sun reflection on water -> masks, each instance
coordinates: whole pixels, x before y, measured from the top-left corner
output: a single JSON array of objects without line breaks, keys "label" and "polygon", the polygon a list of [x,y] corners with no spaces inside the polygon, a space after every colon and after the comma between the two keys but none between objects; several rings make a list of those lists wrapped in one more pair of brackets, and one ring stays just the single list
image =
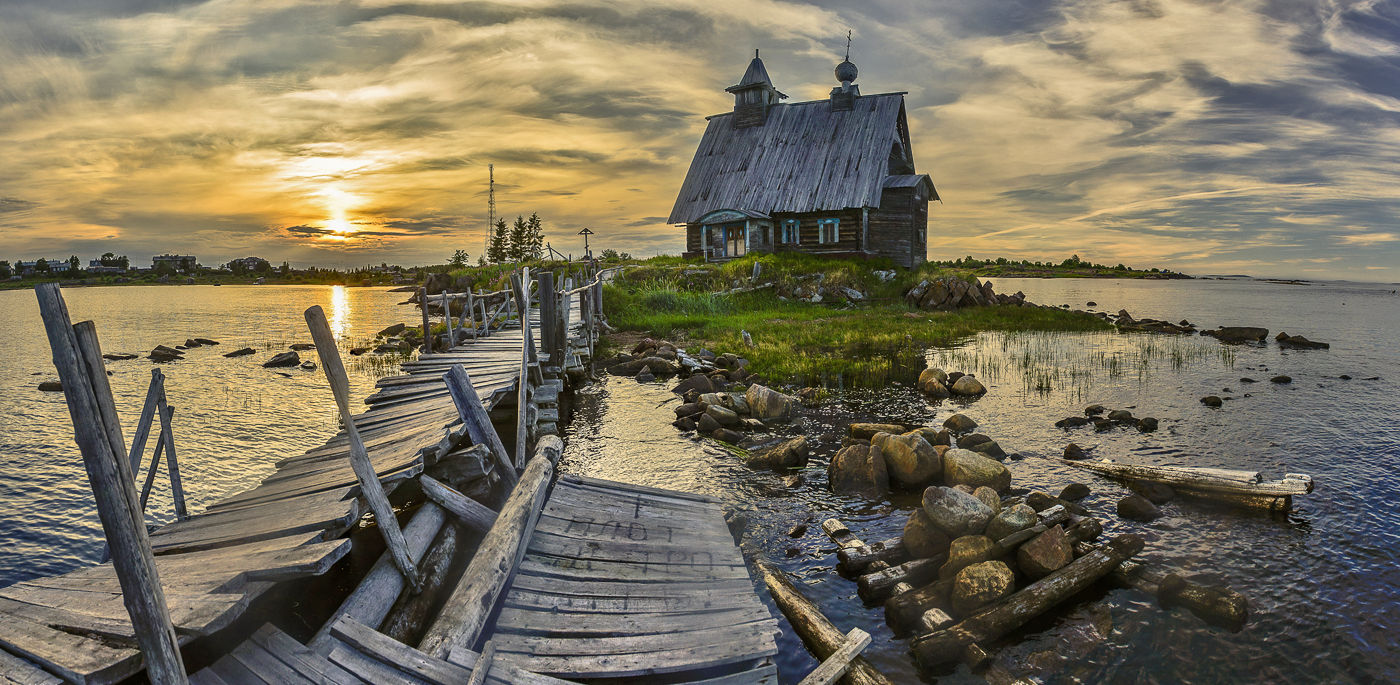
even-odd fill
[{"label": "sun reflection on water", "polygon": [[349,301],[347,288],[342,285],[332,285],[331,290],[331,314],[329,322],[334,336],[339,339],[345,336],[349,327],[351,309]]}]

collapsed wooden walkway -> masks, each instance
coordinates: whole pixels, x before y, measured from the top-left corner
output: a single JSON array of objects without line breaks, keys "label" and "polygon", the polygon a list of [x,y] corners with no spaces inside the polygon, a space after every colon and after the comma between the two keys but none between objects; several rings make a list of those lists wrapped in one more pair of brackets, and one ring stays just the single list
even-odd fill
[{"label": "collapsed wooden walkway", "polygon": [[[558,293],[548,272],[541,274],[539,308],[531,306],[527,275],[515,291],[517,325],[490,329],[507,305],[488,315],[484,301],[471,329],[451,332],[451,349],[403,364],[405,375],[382,379],[367,411],[351,417],[335,373],[344,374],[327,327],[319,351],[348,426],[322,446],[281,462],[261,484],[148,534],[143,560],[114,550],[114,561],[57,577],[33,579],[0,590],[0,681],[111,683],[146,669],[152,682],[182,682],[179,647],[224,630],[280,581],[322,574],[351,551],[350,530],[370,511],[388,512],[388,497],[412,481],[428,496],[401,529],[395,516],[375,517],[390,548],[306,646],[268,624],[190,679],[210,683],[289,682],[562,682],[552,677],[596,679],[664,674],[665,682],[773,682],[776,624],[758,600],[716,503],[697,496],[566,476],[552,482],[561,444],[553,436],[564,373],[591,355],[599,311],[597,282]],[[55,289],[40,292],[52,341],[68,345],[70,370],[64,388],[83,386],[69,400],[110,541],[115,527],[138,539],[146,531],[121,514],[122,492],[134,478],[116,421],[91,427],[113,466],[99,478],[84,440],[83,401],[102,419],[110,398],[90,322],[75,325],[77,342],[67,341],[67,311]],[[447,597],[417,649],[378,632],[390,609],[434,579]],[[443,579],[444,568],[427,568],[435,548],[462,524],[487,534],[461,578]],[[497,512],[423,473],[450,464],[454,486],[497,484],[511,494]],[[172,637],[167,648],[128,586],[133,573],[149,576]],[[491,423],[515,423],[516,449],[512,460]],[[538,443],[530,463],[524,459],[526,441]],[[109,480],[111,493],[97,492]]]}]

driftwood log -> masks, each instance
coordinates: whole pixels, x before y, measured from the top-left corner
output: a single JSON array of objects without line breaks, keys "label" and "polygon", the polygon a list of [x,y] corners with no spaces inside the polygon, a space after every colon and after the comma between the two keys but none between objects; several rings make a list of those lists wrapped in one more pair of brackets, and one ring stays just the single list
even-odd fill
[{"label": "driftwood log", "polygon": [[[847,636],[834,626],[778,569],[763,561],[757,561],[756,569],[779,608],[812,654],[820,660],[826,660],[848,643]],[[851,662],[849,668],[839,681],[847,685],[892,685],[891,681],[878,671],[865,658],[857,656]]]},{"label": "driftwood log", "polygon": [[433,610],[443,602],[444,589],[463,537],[462,525],[450,520],[440,531],[420,563],[419,568],[423,582],[422,591],[415,593],[401,593],[378,631],[405,644],[416,642]]},{"label": "driftwood log", "polygon": [[[899,565],[865,574],[857,579],[858,595],[867,602],[879,602],[897,592],[906,593],[916,587],[936,578],[940,568],[946,560],[946,555],[939,555],[934,557],[912,560]],[[906,587],[896,587],[902,585]]]},{"label": "driftwood log", "polygon": [[841,572],[848,575],[859,575],[865,572],[869,565],[876,561],[882,561],[890,565],[897,565],[911,560],[911,556],[904,546],[902,538],[893,538],[883,542],[877,542],[869,545],[863,544],[843,548],[838,551],[838,567]]},{"label": "driftwood log", "polygon": [[922,667],[929,668],[962,658],[970,645],[986,643],[997,639],[1025,624],[1029,620],[1077,593],[1112,571],[1143,548],[1144,540],[1136,534],[1125,534],[1114,539],[1105,546],[1077,559],[1066,566],[953,626],[916,638],[912,647]]},{"label": "driftwood log", "polygon": [[[1208,623],[1236,632],[1242,629],[1249,619],[1249,607],[1247,598],[1231,588],[1220,586],[1208,586],[1188,580],[1176,574],[1164,574],[1138,562],[1126,560],[1110,573],[1110,577],[1121,585],[1139,590],[1155,596],[1164,609],[1181,606]],[[1074,554],[1081,556],[1099,549],[1098,545],[1084,541],[1074,543]]]}]

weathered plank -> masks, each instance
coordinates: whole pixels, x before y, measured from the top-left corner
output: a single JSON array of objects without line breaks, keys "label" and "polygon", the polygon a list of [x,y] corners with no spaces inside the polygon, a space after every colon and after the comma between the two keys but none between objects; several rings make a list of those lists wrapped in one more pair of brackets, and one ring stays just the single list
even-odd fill
[{"label": "weathered plank", "polygon": [[332,635],[363,653],[387,664],[391,664],[397,668],[415,677],[437,685],[459,685],[472,676],[468,670],[441,659],[432,657],[411,647],[386,636],[346,616],[341,616],[330,627]]}]

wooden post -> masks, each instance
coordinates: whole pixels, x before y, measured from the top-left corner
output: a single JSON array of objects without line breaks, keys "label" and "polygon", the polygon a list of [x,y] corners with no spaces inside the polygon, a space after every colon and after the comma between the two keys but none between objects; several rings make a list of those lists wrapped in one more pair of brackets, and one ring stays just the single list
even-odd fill
[{"label": "wooden post", "polygon": [[433,351],[427,299],[428,297],[426,287],[420,287],[419,292],[419,302],[422,312],[423,348],[424,353],[431,354]]},{"label": "wooden post", "polygon": [[[776,568],[764,561],[756,561],[756,568],[774,600],[809,650],[820,660],[828,659],[847,643],[846,635],[838,629]],[[848,685],[894,685],[861,656],[852,660],[849,668],[840,681]]]},{"label": "wooden post", "polygon": [[152,377],[138,423],[138,427],[131,446],[128,457],[132,467],[133,479],[138,475],[140,461],[143,454],[156,409],[157,397],[163,395],[163,372],[158,368],[151,369]]},{"label": "wooden post", "polygon": [[464,326],[467,319],[472,319],[471,334],[471,339],[476,341],[478,334],[477,329],[481,321],[475,320],[476,312],[473,292],[469,289],[467,293],[467,301],[464,308],[463,317]]},{"label": "wooden post", "polygon": [[447,291],[442,292],[442,304],[444,311],[444,319],[448,337],[448,344],[447,346],[449,350],[456,345],[456,341],[452,321],[452,317],[450,309],[450,299]]},{"label": "wooden post", "polygon": [[164,450],[164,440],[158,439],[155,446],[150,464],[141,491],[139,499],[139,507],[142,512],[145,511],[150,493],[159,467],[160,460]]},{"label": "wooden post", "polygon": [[525,468],[527,433],[526,421],[528,414],[529,392],[529,352],[533,346],[530,334],[530,323],[528,295],[527,296],[528,267],[522,267],[517,280],[516,298],[519,310],[522,333],[522,350],[517,392],[517,401],[518,405],[516,431],[515,458],[516,469]]},{"label": "wooden post", "polygon": [[481,504],[443,483],[423,474],[418,480],[426,496],[453,515],[462,523],[473,530],[484,533],[489,530],[497,516],[497,512]]},{"label": "wooden post", "polygon": [[445,658],[454,646],[469,649],[475,646],[507,583],[525,552],[563,445],[559,437],[550,435],[542,438],[519,483],[502,507],[496,521],[483,539],[460,580],[419,643],[418,649],[436,658]]},{"label": "wooden post", "polygon": [[554,287],[554,273],[544,269],[537,276],[539,284],[541,326],[540,327],[540,340],[545,352],[550,356],[550,365],[561,366],[561,358],[560,353],[556,347],[557,337],[559,333],[556,320],[558,303]]},{"label": "wooden post", "polygon": [[158,399],[158,408],[161,418],[161,441],[164,447],[168,475],[171,485],[173,501],[177,520],[184,520],[188,517],[182,484],[173,437],[173,415],[174,407],[166,404],[166,399],[163,393]]},{"label": "wooden post", "polygon": [[82,454],[103,529],[112,553],[113,565],[138,644],[146,661],[148,679],[157,684],[188,682],[172,621],[169,615],[141,512],[137,507],[134,479],[120,435],[120,424],[108,424],[116,415],[95,330],[90,321],[73,326],[57,283],[45,283],[36,288],[41,313],[74,428],[76,441]]},{"label": "wooden post", "polygon": [[349,439],[351,465],[359,483],[361,492],[373,513],[395,564],[415,593],[421,591],[421,581],[394,512],[358,432],[349,403],[349,383],[336,342],[322,308],[318,305],[306,310],[305,316],[324,370],[332,390]]},{"label": "wooden post", "polygon": [[482,297],[478,302],[481,318],[480,322],[481,332],[481,337],[489,337],[489,328],[490,322],[488,321],[487,312],[486,298]]},{"label": "wooden post", "polygon": [[480,399],[468,374],[461,364],[454,364],[443,377],[465,427],[474,444],[484,445],[488,448],[509,487],[513,487],[518,479],[515,468]]}]

